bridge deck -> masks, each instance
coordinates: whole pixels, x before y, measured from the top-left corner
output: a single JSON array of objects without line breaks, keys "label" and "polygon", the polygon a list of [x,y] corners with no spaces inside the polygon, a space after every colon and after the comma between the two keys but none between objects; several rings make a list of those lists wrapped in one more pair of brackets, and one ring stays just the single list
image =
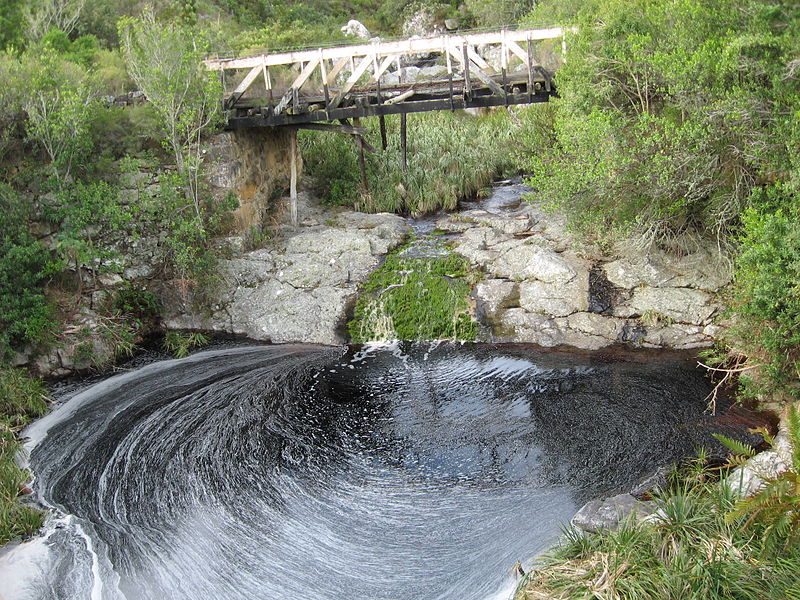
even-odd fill
[{"label": "bridge deck", "polygon": [[462,35],[452,35],[277,53],[240,58],[205,60],[207,68],[219,71],[222,78],[230,128],[287,126],[370,116],[530,103],[547,101],[553,91],[552,74],[534,62],[533,42],[563,38],[562,28],[540,30],[504,31]]}]

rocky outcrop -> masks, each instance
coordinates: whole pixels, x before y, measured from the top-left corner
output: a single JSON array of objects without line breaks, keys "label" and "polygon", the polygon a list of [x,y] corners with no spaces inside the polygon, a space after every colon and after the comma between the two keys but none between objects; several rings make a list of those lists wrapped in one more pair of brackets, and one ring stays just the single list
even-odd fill
[{"label": "rocky outcrop", "polygon": [[224,261],[221,266],[223,282],[217,301],[210,309],[199,310],[194,307],[191,296],[180,292],[176,286],[166,286],[163,296],[165,301],[165,326],[169,328],[210,330],[243,335],[253,339],[281,342],[304,342],[324,344],[340,344],[346,341],[343,329],[348,309],[354,304],[358,286],[378,264],[386,253],[401,243],[408,234],[408,225],[404,219],[395,215],[342,212],[334,217],[328,217],[323,225],[312,219],[306,219],[307,226],[289,234],[266,249],[258,250]]},{"label": "rocky outcrop", "polygon": [[223,196],[229,193],[234,193],[240,203],[234,214],[236,228],[241,231],[261,226],[266,212],[273,201],[288,189],[290,173],[290,132],[279,128],[252,128],[216,134],[205,147],[203,159],[208,171],[207,180],[216,195]]},{"label": "rocky outcrop", "polygon": [[748,497],[757,493],[766,485],[767,481],[776,479],[780,474],[789,470],[792,465],[792,457],[793,449],[789,433],[787,420],[783,419],[773,445],[771,449],[758,453],[743,464],[733,469],[724,480],[723,484],[728,486],[734,494],[740,497]]},{"label": "rocky outcrop", "polygon": [[541,206],[525,204],[515,211],[496,214],[482,210],[473,210],[451,215],[437,222],[437,227],[454,235],[454,251],[482,270],[485,275],[475,288],[478,316],[492,341],[533,343],[545,346],[568,345],[586,349],[597,349],[619,342],[641,347],[696,348],[711,345],[719,328],[712,323],[722,308],[715,295],[730,279],[729,271],[713,250],[701,249],[687,256],[676,258],[657,251],[644,254],[622,250],[619,258],[611,261],[590,258],[594,254],[568,233],[563,218],[544,213]]},{"label": "rocky outcrop", "polygon": [[572,526],[590,533],[598,533],[602,531],[615,529],[623,522],[628,519],[645,520],[658,511],[655,502],[637,500],[633,495],[626,493],[603,499],[593,500],[585,504],[575,515],[571,521]]}]

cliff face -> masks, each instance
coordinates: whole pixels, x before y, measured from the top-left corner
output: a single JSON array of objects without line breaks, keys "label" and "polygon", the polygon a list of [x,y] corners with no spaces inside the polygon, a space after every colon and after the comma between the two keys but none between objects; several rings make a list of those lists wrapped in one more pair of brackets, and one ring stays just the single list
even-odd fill
[{"label": "cliff face", "polygon": [[[208,181],[216,195],[235,194],[239,201],[239,208],[234,212],[236,230],[243,231],[262,225],[265,214],[274,200],[288,189],[290,174],[290,131],[283,129],[255,128],[221,133],[211,138],[204,151],[204,159],[208,173]],[[302,162],[298,162],[298,170],[302,172]]]}]

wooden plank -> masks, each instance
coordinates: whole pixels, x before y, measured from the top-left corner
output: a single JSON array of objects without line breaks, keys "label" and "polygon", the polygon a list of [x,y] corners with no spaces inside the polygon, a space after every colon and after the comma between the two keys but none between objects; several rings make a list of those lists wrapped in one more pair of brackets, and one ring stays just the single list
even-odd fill
[{"label": "wooden plank", "polygon": [[[370,83],[378,83],[381,77],[395,59],[393,55],[385,58],[380,65],[375,67],[375,72],[373,76],[370,80]],[[377,55],[375,55],[375,59],[377,62]]]},{"label": "wooden plank", "polygon": [[[528,62],[529,53],[524,50],[520,47],[518,43],[512,40],[508,40],[506,44],[509,50],[521,60],[523,64],[527,64]],[[530,49],[531,40],[525,40]]]},{"label": "wooden plank", "polygon": [[341,71],[348,63],[348,57],[343,57],[338,60],[333,67],[328,75],[326,81],[328,86],[332,86],[335,81],[335,79]]},{"label": "wooden plank", "polygon": [[471,79],[469,64],[470,62],[467,47],[465,43],[462,47],[462,51],[463,57],[455,56],[456,60],[461,60],[464,74],[464,82],[465,88],[464,92],[466,97],[470,98],[472,94]]},{"label": "wooden plank", "polygon": [[238,95],[240,96],[244,94],[244,93],[262,71],[262,67],[267,65],[258,64],[251,69],[239,85],[235,88],[231,94],[231,97]]},{"label": "wooden plank", "polygon": [[[379,58],[393,54],[415,54],[441,51],[442,43],[441,36],[434,37],[326,48],[322,49],[323,59],[339,59],[377,54]],[[311,60],[317,56],[319,49],[313,49],[226,59],[208,59],[203,62],[211,70],[251,68],[263,64],[270,66],[291,64]],[[511,31],[506,31],[506,40],[522,42],[528,39],[535,40],[552,39],[563,37],[565,31],[574,31],[574,28],[566,29],[557,26],[556,28]],[[502,43],[503,36],[502,31],[473,34],[448,36],[450,44],[456,46],[468,45],[475,46]]]},{"label": "wooden plank", "polygon": [[372,56],[365,56],[352,73],[345,84],[330,103],[327,108],[329,110],[337,108],[346,95],[352,88],[369,66],[372,60]]},{"label": "wooden plank", "polygon": [[[485,85],[491,89],[493,93],[500,95],[504,94],[503,89],[488,75],[483,72],[480,68],[476,68],[474,72],[477,78],[481,80]],[[471,93],[470,69],[468,64],[473,61],[465,60],[465,56],[454,51],[452,53],[455,58],[461,62],[465,73],[465,81],[468,83],[469,93]],[[469,55],[467,50],[463,54]]]},{"label": "wooden plank", "polygon": [[385,120],[385,116],[381,114],[379,117],[379,124],[381,139],[382,149],[386,150],[388,146],[387,133]]},{"label": "wooden plank", "polygon": [[415,94],[415,90],[412,88],[388,100],[383,103],[385,105],[389,105],[396,104],[405,100],[409,98]]},{"label": "wooden plank", "polygon": [[[406,102],[389,106],[385,105],[371,105],[367,107],[359,107],[355,106],[336,109],[330,112],[329,116],[322,110],[296,115],[285,114],[273,116],[232,117],[228,122],[228,128],[233,130],[254,127],[268,127],[295,126],[299,124],[325,120],[329,118],[333,119],[400,114],[398,115],[424,112],[450,110],[450,101],[446,98],[438,99]],[[457,108],[471,108],[505,106],[505,101],[502,96],[490,95],[476,96],[466,102],[460,97],[456,103]],[[539,103],[548,101],[548,94],[537,94],[530,100],[527,94],[510,94],[508,100],[510,105]]]},{"label": "wooden plank", "polygon": [[362,136],[366,134],[366,129],[364,128],[347,125],[338,125],[331,123],[303,123],[296,126],[299,129],[325,131],[345,134],[350,135],[357,135]]}]

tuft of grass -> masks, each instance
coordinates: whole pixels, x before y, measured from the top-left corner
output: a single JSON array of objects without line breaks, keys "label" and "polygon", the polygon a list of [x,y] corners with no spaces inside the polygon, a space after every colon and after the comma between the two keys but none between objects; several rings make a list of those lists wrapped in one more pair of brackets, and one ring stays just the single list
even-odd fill
[{"label": "tuft of grass", "polygon": [[[618,530],[589,535],[573,530],[566,531],[560,545],[544,557],[541,568],[530,572],[517,589],[515,600],[554,599],[600,599],[665,600],[677,598],[696,600],[748,600],[752,599],[775,600],[800,597],[800,544],[791,528],[778,529],[766,515],[741,510],[728,486],[720,484],[717,471],[706,468],[701,477],[697,463],[692,465],[678,476],[671,487],[658,495],[659,517],[651,522],[626,522]],[[784,514],[792,515],[800,505],[795,503],[794,507],[783,506]],[[777,534],[783,543],[774,543]]]},{"label": "tuft of grass", "polygon": [[47,410],[47,396],[42,382],[30,377],[22,370],[11,368],[0,368],[0,546],[14,539],[23,538],[32,534],[41,527],[43,516],[41,512],[16,501],[28,477],[28,473],[16,465],[14,458],[21,447],[15,434],[33,419],[43,415]]},{"label": "tuft of grass", "polygon": [[210,340],[208,336],[202,333],[194,332],[186,332],[171,330],[166,332],[163,343],[164,348],[177,358],[182,358],[188,355],[192,350],[203,347],[209,344]]},{"label": "tuft of grass", "polygon": [[478,330],[477,323],[472,319],[469,307],[470,285],[468,263],[462,258],[452,254],[440,258],[413,259],[401,257],[398,250],[388,256],[384,264],[371,275],[361,288],[361,293],[354,312],[354,319],[347,324],[352,341],[358,343],[396,339],[409,340],[475,340]]}]

